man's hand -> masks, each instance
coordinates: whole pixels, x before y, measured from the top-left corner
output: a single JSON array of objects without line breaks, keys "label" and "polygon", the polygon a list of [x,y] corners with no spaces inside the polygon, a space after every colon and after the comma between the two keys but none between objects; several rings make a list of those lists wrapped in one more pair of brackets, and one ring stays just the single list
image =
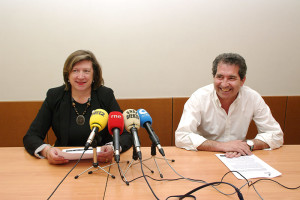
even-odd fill
[{"label": "man's hand", "polygon": [[247,155],[252,155],[252,151],[251,153],[249,146],[245,143],[247,142],[241,140],[237,140],[226,142],[220,142],[209,140],[207,140],[201,144],[197,149],[199,150],[206,151],[219,151],[224,152],[226,153],[226,157],[232,158],[233,157],[237,157]]},{"label": "man's hand", "polygon": [[226,157],[230,158],[235,157],[243,156],[248,155],[252,155],[252,151],[251,153],[250,148],[245,141],[239,140],[233,140],[235,141],[224,142],[223,145],[224,150],[222,150],[226,153]]},{"label": "man's hand", "polygon": [[236,152],[226,152],[225,154],[227,158],[241,157],[240,156],[242,155],[240,153]]}]

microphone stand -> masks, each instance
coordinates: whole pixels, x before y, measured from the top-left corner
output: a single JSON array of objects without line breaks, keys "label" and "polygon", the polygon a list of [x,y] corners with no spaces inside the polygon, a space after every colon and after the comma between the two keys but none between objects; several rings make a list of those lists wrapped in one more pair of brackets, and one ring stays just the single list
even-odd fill
[{"label": "microphone stand", "polygon": [[[163,174],[162,174],[156,161],[156,159],[160,159],[164,160],[165,159],[156,156],[156,146],[152,141],[151,150],[151,157],[143,160],[144,161],[146,161],[152,158],[153,158],[156,166],[159,172],[161,178],[163,178]],[[175,160],[173,159],[166,159],[172,162],[175,162]]]},{"label": "microphone stand", "polygon": [[[126,184],[129,185],[129,183],[126,179],[125,175],[130,167],[133,165],[137,164],[138,163],[133,163],[133,162],[138,160],[138,155],[136,150],[134,146],[133,148],[133,152],[132,159],[125,171],[122,176],[123,176],[126,181]],[[153,173],[155,172],[148,167],[148,166],[143,163],[142,164],[152,173]]]},{"label": "microphone stand", "polygon": [[114,164],[110,164],[106,166],[102,167],[100,167],[97,159],[97,141],[95,137],[94,140],[93,139],[91,146],[92,144],[93,152],[93,165],[78,175],[77,175],[74,177],[75,179],[80,178],[78,177],[87,171],[94,167],[95,168],[99,168],[93,171],[89,171],[88,174],[92,174],[92,173],[101,169],[102,170],[112,177],[113,178],[115,178],[115,176],[106,171],[104,168],[110,166]]}]

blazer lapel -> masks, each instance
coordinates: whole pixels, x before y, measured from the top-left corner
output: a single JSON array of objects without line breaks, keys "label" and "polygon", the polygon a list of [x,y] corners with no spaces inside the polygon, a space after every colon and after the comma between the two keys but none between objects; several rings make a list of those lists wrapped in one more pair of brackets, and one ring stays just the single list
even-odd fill
[{"label": "blazer lapel", "polygon": [[66,92],[62,99],[61,105],[60,108],[60,123],[61,129],[60,127],[62,146],[67,146],[68,144],[69,131],[70,123],[70,114],[71,102],[70,91]]},{"label": "blazer lapel", "polygon": [[92,90],[91,95],[91,105],[92,111],[96,109],[101,109],[100,100],[98,98],[97,94],[95,90]]}]

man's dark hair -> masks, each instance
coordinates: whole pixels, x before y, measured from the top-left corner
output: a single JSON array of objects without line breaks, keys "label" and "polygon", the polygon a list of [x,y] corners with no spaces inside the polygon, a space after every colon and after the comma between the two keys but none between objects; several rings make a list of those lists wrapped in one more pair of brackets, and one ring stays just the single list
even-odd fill
[{"label": "man's dark hair", "polygon": [[215,76],[217,71],[217,66],[221,63],[233,65],[235,65],[239,66],[239,75],[241,80],[243,80],[246,75],[247,67],[246,63],[244,58],[238,54],[234,53],[224,53],[219,55],[218,55],[213,62],[212,72],[213,76]]}]

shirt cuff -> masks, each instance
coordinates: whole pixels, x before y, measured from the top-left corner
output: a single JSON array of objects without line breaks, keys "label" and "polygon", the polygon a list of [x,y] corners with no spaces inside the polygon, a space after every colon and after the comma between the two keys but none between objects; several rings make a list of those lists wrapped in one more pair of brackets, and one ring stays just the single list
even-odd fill
[{"label": "shirt cuff", "polygon": [[265,133],[260,133],[262,134],[259,134],[253,139],[257,139],[262,141],[269,145],[270,149],[275,149],[280,147],[281,145],[282,147],[283,141],[283,137],[281,138],[277,138],[271,135],[272,136],[269,136]]},{"label": "shirt cuff", "polygon": [[46,158],[39,153],[47,146],[52,146],[48,144],[43,144],[35,150],[34,155],[38,158],[44,159]]}]

